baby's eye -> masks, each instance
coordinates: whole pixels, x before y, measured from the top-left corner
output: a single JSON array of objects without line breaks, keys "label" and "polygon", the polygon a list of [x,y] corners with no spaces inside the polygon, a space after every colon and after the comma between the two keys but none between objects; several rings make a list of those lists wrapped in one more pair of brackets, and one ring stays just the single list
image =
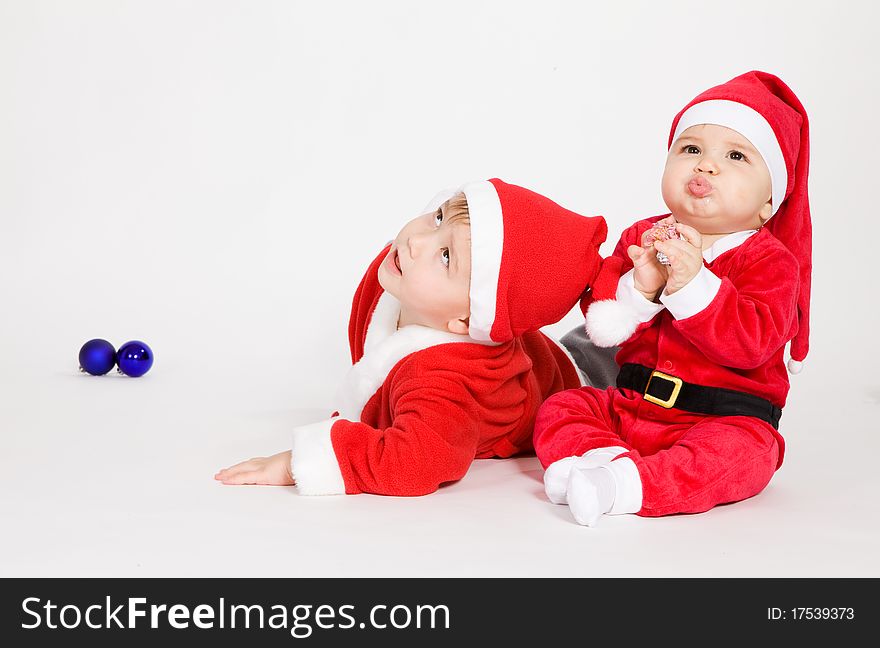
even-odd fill
[{"label": "baby's eye", "polygon": [[729,153],[730,159],[737,161],[748,161],[745,155],[739,151],[734,150]]},{"label": "baby's eye", "polygon": [[439,227],[441,224],[443,220],[443,216],[442,211],[438,210],[434,217],[435,222],[435,226]]},{"label": "baby's eye", "polygon": [[[441,251],[441,261],[444,266],[448,268],[449,264],[450,257],[448,248],[443,248]],[[441,218],[442,221],[442,215]]]},{"label": "baby's eye", "polygon": [[699,154],[700,150],[697,146],[693,145],[685,145],[683,148],[683,152],[690,154]]}]

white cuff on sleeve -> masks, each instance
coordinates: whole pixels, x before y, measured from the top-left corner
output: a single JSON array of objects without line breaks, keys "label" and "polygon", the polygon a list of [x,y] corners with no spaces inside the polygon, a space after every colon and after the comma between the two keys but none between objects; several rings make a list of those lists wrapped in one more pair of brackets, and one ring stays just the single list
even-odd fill
[{"label": "white cuff on sleeve", "polygon": [[665,308],[662,304],[656,304],[646,299],[634,286],[634,272],[630,271],[619,278],[615,299],[596,300],[588,308],[585,320],[586,331],[593,342],[600,347],[611,347],[620,345],[631,337],[641,323],[650,321]]},{"label": "white cuff on sleeve", "polygon": [[640,322],[647,322],[654,318],[657,314],[666,307],[662,304],[658,304],[645,298],[643,294],[636,289],[634,285],[634,270],[631,270],[620,277],[617,288],[616,297],[617,301],[628,305],[633,309],[638,316]]},{"label": "white cuff on sleeve", "polygon": [[686,319],[704,310],[714,299],[721,287],[721,279],[704,265],[694,278],[683,287],[671,295],[661,293],[660,300],[677,320]]},{"label": "white cuff on sleeve", "polygon": [[299,493],[303,495],[328,495],[345,493],[345,485],[333,447],[330,434],[332,426],[340,417],[333,418],[294,428],[292,447],[291,470]]}]

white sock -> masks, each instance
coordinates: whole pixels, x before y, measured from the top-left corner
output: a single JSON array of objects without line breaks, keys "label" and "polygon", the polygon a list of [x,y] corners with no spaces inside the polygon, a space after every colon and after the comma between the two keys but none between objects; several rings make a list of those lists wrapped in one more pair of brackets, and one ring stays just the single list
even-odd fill
[{"label": "white sock", "polygon": [[570,473],[578,457],[572,456],[558,460],[550,465],[545,472],[543,479],[545,488],[545,492],[549,500],[555,504],[566,504],[566,487]]},{"label": "white sock", "polygon": [[593,449],[578,457],[574,456],[561,459],[548,466],[543,478],[546,496],[553,504],[567,504],[567,486],[571,470],[575,467],[584,468],[594,468],[608,463],[621,454],[627,452],[626,448],[619,446],[612,446]]},{"label": "white sock", "polygon": [[570,473],[567,489],[568,506],[578,524],[595,527],[601,515],[609,512],[614,504],[616,493],[616,483],[613,475],[605,466],[594,468],[573,468]]}]

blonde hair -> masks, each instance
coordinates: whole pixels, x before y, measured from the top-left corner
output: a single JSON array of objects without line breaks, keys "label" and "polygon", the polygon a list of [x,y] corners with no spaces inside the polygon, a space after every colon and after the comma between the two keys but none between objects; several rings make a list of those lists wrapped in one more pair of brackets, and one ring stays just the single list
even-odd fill
[{"label": "blonde hair", "polygon": [[468,205],[466,197],[463,193],[457,193],[444,203],[445,209],[443,210],[444,218],[447,224],[452,225],[458,223],[470,225]]}]

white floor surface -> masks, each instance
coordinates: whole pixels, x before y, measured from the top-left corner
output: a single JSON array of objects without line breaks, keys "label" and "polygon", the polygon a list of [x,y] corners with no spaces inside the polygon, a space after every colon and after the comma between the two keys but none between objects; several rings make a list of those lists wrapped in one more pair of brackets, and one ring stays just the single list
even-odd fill
[{"label": "white floor surface", "polygon": [[[4,576],[442,576],[729,577],[752,576],[878,576],[880,525],[876,496],[880,482],[874,459],[880,449],[876,423],[880,394],[826,384],[823,377],[806,373],[797,378],[797,397],[784,413],[782,430],[789,442],[785,463],[764,492],[752,499],[697,515],[649,519],[633,516],[605,517],[595,529],[575,525],[566,506],[552,506],[543,496],[540,465],[535,457],[477,461],[463,480],[424,498],[364,496],[300,497],[292,487],[224,487],[211,478],[216,469],[242,459],[284,449],[291,426],[321,417],[323,410],[284,409],[292,387],[283,371],[229,359],[195,369],[185,357],[158,352],[154,369],[140,380],[114,375],[97,378],[70,371],[43,372],[22,362],[8,365],[0,415],[0,573]],[[829,431],[848,430],[846,443],[829,444]]]}]

